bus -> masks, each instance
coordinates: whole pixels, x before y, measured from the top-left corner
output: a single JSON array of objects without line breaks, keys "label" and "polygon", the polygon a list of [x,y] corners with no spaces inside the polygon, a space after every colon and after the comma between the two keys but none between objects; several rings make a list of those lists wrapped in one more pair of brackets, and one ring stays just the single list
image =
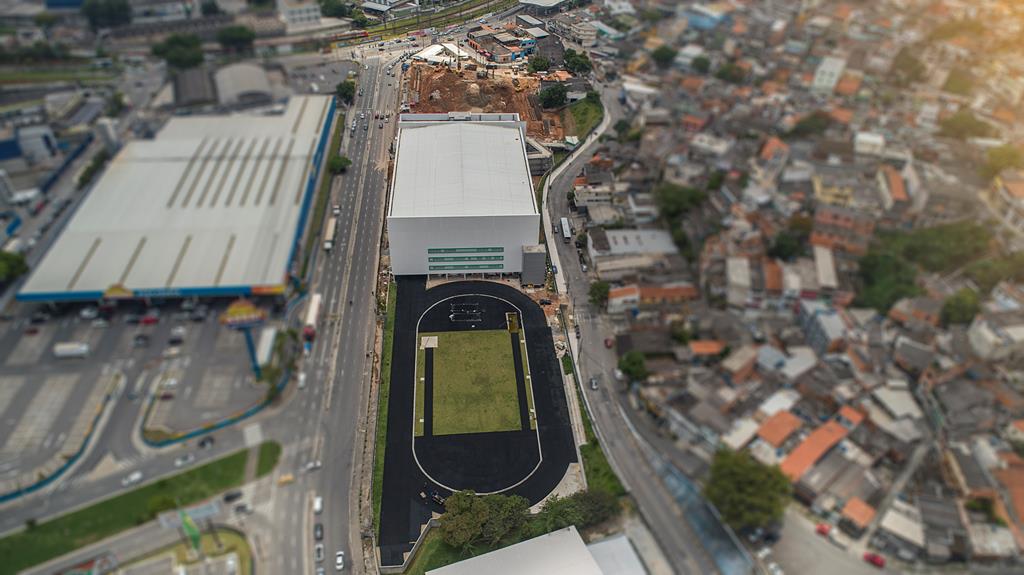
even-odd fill
[{"label": "bus", "polygon": [[335,217],[331,217],[328,221],[324,236],[324,250],[329,252],[333,249],[337,228],[337,220]]},{"label": "bus", "polygon": [[318,293],[313,293],[310,298],[306,313],[303,330],[303,339],[308,343],[313,341],[316,336],[316,332],[320,311],[322,296]]},{"label": "bus", "polygon": [[560,221],[561,229],[564,243],[570,243],[572,239],[572,232],[571,227],[569,221],[566,217],[562,217]]}]

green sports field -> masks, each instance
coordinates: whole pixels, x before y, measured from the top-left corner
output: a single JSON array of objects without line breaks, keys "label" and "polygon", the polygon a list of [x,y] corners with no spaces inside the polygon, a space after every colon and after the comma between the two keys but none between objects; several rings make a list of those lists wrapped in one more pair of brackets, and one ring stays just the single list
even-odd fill
[{"label": "green sports field", "polygon": [[[505,330],[474,331],[430,333],[418,333],[417,345],[426,337],[436,336],[438,340],[434,353],[433,393],[433,435],[512,431],[520,429],[519,409],[512,350],[509,332]],[[423,436],[425,352],[418,348],[416,371],[415,436]],[[531,412],[533,408],[531,385],[527,378],[528,402]],[[530,375],[523,345],[524,374]]]}]

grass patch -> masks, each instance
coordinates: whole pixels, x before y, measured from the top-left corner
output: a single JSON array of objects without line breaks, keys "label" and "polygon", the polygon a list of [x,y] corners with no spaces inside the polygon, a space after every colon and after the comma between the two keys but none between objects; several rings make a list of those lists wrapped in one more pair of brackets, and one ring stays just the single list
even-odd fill
[{"label": "grass patch", "polygon": [[595,102],[585,98],[571,104],[568,108],[568,111],[572,116],[575,126],[575,133],[569,135],[575,135],[582,141],[600,122],[604,112],[600,101]]},{"label": "grass patch", "polygon": [[387,429],[388,405],[390,386],[393,334],[397,293],[397,285],[392,281],[388,287],[387,305],[383,337],[381,367],[378,395],[378,409],[375,433],[374,460],[374,465],[372,485],[372,499],[374,531],[379,533],[379,520],[381,504]]},{"label": "grass patch", "polygon": [[587,442],[579,448],[585,473],[589,490],[603,490],[617,497],[626,495],[626,490],[612,468],[594,432],[592,423],[580,389],[577,386],[577,393],[581,416]]},{"label": "grass patch", "polygon": [[[518,399],[510,335],[506,330],[418,333],[418,339],[425,336],[438,336],[438,346],[434,351],[434,369],[433,434],[439,435],[517,430],[521,428]],[[422,412],[417,415],[417,420],[422,416]]]},{"label": "grass patch", "polygon": [[[439,529],[431,529],[418,549],[412,561],[403,575],[424,575],[427,571],[439,568],[471,557],[472,555],[464,556],[461,551],[444,543]],[[481,553],[491,551],[491,549],[481,549]]]},{"label": "grass patch", "polygon": [[570,354],[566,352],[566,354],[562,356],[561,361],[563,370],[566,375],[574,375],[574,365]]},{"label": "grass patch", "polygon": [[194,504],[243,483],[248,450],[241,450],[233,454],[182,473],[130,491],[0,539],[0,556],[7,558],[4,569],[8,572],[17,572],[85,546],[151,520],[159,513],[176,507]]},{"label": "grass patch", "polygon": [[[237,573],[248,574],[253,572],[252,553],[250,546],[243,535],[231,529],[218,529],[216,538],[211,534],[204,533],[200,539],[200,547],[205,557],[217,557],[233,553],[238,556]],[[170,550],[175,556],[177,565],[198,564],[202,560],[188,561],[188,552],[191,546],[184,543],[179,543]],[[217,540],[220,541],[221,546],[217,547]]]},{"label": "grass patch", "polygon": [[278,463],[282,450],[282,446],[277,441],[265,441],[260,446],[257,467],[257,477],[262,477],[272,472]]},{"label": "grass patch", "polygon": [[314,245],[314,241],[319,237],[317,232],[321,229],[326,212],[330,197],[330,191],[334,176],[325,168],[331,157],[338,156],[343,136],[342,132],[345,125],[345,113],[338,111],[336,115],[334,128],[322,162],[322,174],[320,187],[314,200],[313,210],[307,228],[307,234],[305,243],[302,270],[300,277],[305,278]]}]

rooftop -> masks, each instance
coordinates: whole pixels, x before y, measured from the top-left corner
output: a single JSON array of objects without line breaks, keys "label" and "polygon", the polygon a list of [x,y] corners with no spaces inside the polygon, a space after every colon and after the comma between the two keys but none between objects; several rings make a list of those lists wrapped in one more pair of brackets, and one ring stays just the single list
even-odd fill
[{"label": "rooftop", "polygon": [[849,431],[838,422],[833,419],[820,426],[808,435],[786,458],[780,466],[783,473],[794,482],[798,480],[824,455],[842,440]]},{"label": "rooftop", "polygon": [[767,419],[763,421],[757,432],[759,437],[774,447],[780,447],[790,435],[799,429],[802,425],[802,421],[788,410],[779,411]]},{"label": "rooftop", "polygon": [[243,295],[259,289],[276,293],[283,288],[296,239],[301,230],[311,186],[315,181],[314,158],[323,141],[333,104],[332,97],[293,97],[282,115],[182,116],[171,119],[155,139],[131,141],[115,156],[17,296],[27,300],[99,299],[110,287],[119,286],[138,296],[181,295]]},{"label": "rooftop", "polygon": [[533,215],[537,210],[527,161],[522,128],[517,114],[403,114],[400,119],[390,217]]},{"label": "rooftop", "polygon": [[565,528],[494,551],[427,572],[427,575],[476,575],[484,572],[490,575],[517,575],[523,573],[534,575],[603,575],[602,571],[593,557],[574,526]]}]

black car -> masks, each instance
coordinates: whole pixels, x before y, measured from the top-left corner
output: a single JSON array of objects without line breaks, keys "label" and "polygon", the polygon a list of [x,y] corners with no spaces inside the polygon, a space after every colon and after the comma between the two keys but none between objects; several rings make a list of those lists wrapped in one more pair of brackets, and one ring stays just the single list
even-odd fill
[{"label": "black car", "polygon": [[52,315],[44,312],[37,312],[32,314],[30,318],[30,324],[40,324],[50,320]]},{"label": "black car", "polygon": [[140,348],[148,346],[150,342],[150,336],[147,334],[140,334],[142,333],[134,335],[133,342],[134,347]]},{"label": "black car", "polygon": [[323,528],[321,523],[316,523],[314,526],[314,536],[316,541],[321,541],[323,538]]},{"label": "black car", "polygon": [[223,496],[224,503],[231,503],[240,499],[243,497],[243,492],[236,490],[235,491],[231,491],[227,493]]},{"label": "black car", "polygon": [[212,436],[208,436],[203,438],[203,439],[199,441],[198,446],[201,449],[205,449],[213,446],[216,440]]}]

